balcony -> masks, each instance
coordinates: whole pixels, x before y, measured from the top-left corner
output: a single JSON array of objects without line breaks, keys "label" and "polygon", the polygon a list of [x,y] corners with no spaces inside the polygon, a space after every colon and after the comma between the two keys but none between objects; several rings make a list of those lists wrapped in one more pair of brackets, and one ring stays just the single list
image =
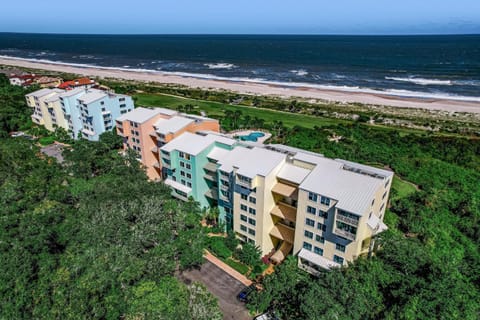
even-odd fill
[{"label": "balcony", "polygon": [[227,202],[231,202],[230,201],[229,197],[228,197],[224,195],[220,192],[220,198],[219,196],[220,200]]},{"label": "balcony", "polygon": [[272,210],[270,213],[273,215],[278,217],[292,222],[296,222],[296,209],[293,207],[281,202],[279,202]]},{"label": "balcony", "polygon": [[216,172],[217,168],[217,164],[212,162],[208,162],[203,168],[207,171],[214,172]]},{"label": "balcony", "polygon": [[236,182],[236,184],[244,188],[248,189],[252,189],[252,183],[247,181],[237,179]]},{"label": "balcony", "polygon": [[217,181],[217,178],[215,174],[211,173],[208,173],[204,175],[204,177],[205,179],[210,181],[215,182]]},{"label": "balcony", "polygon": [[153,167],[158,168],[156,169],[161,169],[162,167],[159,162],[155,162],[153,165]]},{"label": "balcony", "polygon": [[220,189],[226,191],[230,190],[230,185],[228,185],[220,184]]},{"label": "balcony", "polygon": [[159,150],[158,147],[155,146],[151,148],[151,152],[157,154]]},{"label": "balcony", "polygon": [[357,235],[350,232],[343,230],[342,230],[338,228],[334,228],[334,233],[339,236],[340,236],[349,240],[355,241]]},{"label": "balcony", "polygon": [[278,182],[272,189],[272,192],[278,195],[279,195],[296,200],[298,199],[298,189],[297,187],[282,183]]},{"label": "balcony", "polygon": [[336,218],[337,221],[340,221],[353,226],[358,226],[359,222],[359,220],[357,219],[353,219],[337,213]]},{"label": "balcony", "polygon": [[295,229],[291,227],[285,225],[281,223],[277,223],[272,229],[270,232],[270,235],[275,237],[276,238],[290,243],[294,243]]},{"label": "balcony", "polygon": [[214,200],[218,200],[218,190],[217,188],[213,188],[209,190],[205,193],[205,196],[209,198]]},{"label": "balcony", "polygon": [[150,133],[149,136],[153,137],[153,138],[157,139],[158,137],[157,133],[154,131]]}]

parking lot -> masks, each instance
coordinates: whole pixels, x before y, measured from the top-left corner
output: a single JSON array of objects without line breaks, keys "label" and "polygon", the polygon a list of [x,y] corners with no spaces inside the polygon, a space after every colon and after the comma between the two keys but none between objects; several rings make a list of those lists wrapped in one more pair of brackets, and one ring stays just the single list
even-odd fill
[{"label": "parking lot", "polygon": [[244,285],[213,264],[208,261],[206,261],[199,270],[191,270],[183,273],[180,277],[184,282],[188,284],[193,281],[197,281],[205,285],[212,294],[218,298],[220,307],[224,315],[224,319],[235,319],[244,320],[253,319],[249,315],[245,305],[236,299],[237,294],[244,288]]},{"label": "parking lot", "polygon": [[64,160],[62,153],[64,146],[60,144],[52,144],[41,148],[41,152],[47,155],[48,156],[56,158],[59,163],[62,163]]}]

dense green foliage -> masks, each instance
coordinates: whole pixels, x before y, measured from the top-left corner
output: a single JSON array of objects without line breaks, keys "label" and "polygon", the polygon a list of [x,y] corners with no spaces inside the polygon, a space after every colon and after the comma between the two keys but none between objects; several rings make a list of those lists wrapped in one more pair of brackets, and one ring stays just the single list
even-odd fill
[{"label": "dense green foliage", "polygon": [[25,102],[25,94],[39,88],[34,87],[25,89],[20,86],[10,86],[8,78],[4,75],[0,73],[0,137],[6,137],[9,132],[21,130],[30,127],[32,122],[30,117],[32,112]]},{"label": "dense green foliage", "polygon": [[[359,259],[347,268],[324,273],[318,278],[314,278],[296,268],[296,263],[292,259],[278,267],[275,273],[264,280],[265,291],[255,296],[251,305],[252,309],[263,310],[272,305],[286,319],[478,319],[480,308],[480,252],[480,141],[475,139],[438,137],[433,135],[401,134],[397,131],[381,130],[359,124],[308,129],[299,127],[281,129],[282,134],[277,136],[276,140],[294,146],[323,153],[328,156],[390,167],[400,176],[418,185],[418,192],[413,185],[397,180],[393,186],[391,206],[385,219],[391,229],[381,235],[382,249],[372,259]],[[328,139],[334,134],[342,137],[338,143]]]},{"label": "dense green foliage", "polygon": [[[61,165],[41,154],[38,146],[23,138],[0,138],[0,260],[2,264],[0,275],[0,319],[134,319],[222,319],[217,302],[203,286],[196,283],[187,286],[173,276],[179,271],[200,265],[203,261],[202,255],[206,237],[199,223],[201,213],[196,203],[173,200],[167,187],[162,184],[149,182],[134,155],[123,157],[118,153],[119,140],[114,133],[105,133],[97,143],[80,140],[64,151],[65,162]],[[2,116],[17,104],[20,118],[23,114],[23,95],[14,105],[4,100],[0,106]],[[18,128],[16,116],[3,121],[3,128],[9,131]],[[0,89],[15,92],[15,88]]]}]

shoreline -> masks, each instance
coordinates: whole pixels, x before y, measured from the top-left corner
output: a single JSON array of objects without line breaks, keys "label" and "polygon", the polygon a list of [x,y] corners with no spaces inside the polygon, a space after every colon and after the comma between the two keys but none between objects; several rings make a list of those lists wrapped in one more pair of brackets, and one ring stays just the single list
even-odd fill
[{"label": "shoreline", "polygon": [[480,102],[458,100],[452,99],[409,97],[385,93],[356,92],[345,90],[313,88],[307,85],[286,86],[279,84],[237,80],[210,79],[199,77],[164,73],[135,70],[130,71],[125,69],[121,70],[109,67],[77,66],[64,63],[56,63],[29,61],[25,59],[0,57],[0,65],[76,74],[84,76],[119,79],[146,82],[155,82],[161,84],[174,84],[209,90],[225,90],[245,94],[268,96],[275,96],[285,98],[317,99],[329,102],[352,103],[358,103],[368,105],[376,105],[394,107],[431,110],[451,112],[480,113]]}]

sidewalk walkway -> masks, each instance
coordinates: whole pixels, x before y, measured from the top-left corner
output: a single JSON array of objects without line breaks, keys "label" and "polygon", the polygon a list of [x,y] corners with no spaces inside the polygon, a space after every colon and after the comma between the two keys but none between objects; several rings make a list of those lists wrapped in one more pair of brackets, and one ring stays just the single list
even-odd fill
[{"label": "sidewalk walkway", "polygon": [[243,275],[229,266],[219,259],[213,255],[207,250],[205,250],[204,257],[206,259],[221,269],[234,278],[242,283],[246,286],[252,285],[252,281],[247,278]]}]

